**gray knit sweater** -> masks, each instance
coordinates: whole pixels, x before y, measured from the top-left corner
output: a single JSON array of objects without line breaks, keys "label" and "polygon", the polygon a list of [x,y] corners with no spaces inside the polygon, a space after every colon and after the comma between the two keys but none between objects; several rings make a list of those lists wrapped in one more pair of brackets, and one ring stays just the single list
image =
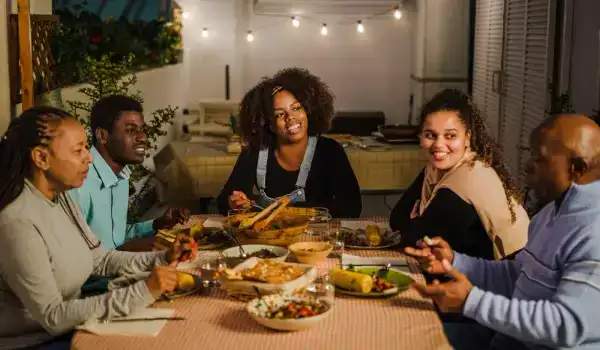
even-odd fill
[{"label": "gray knit sweater", "polygon": [[[143,280],[129,287],[112,291],[102,295],[80,299],[80,288],[90,275],[111,276],[148,271],[156,264],[165,263],[164,253],[136,253],[108,251],[100,247],[92,249],[63,206],[47,199],[27,180],[25,188],[18,198],[0,213],[0,349],[10,349],[36,345],[69,331],[89,319],[111,317],[129,314],[134,310],[146,307],[154,301]],[[61,200],[73,209],[74,217],[94,247],[98,241],[92,233],[77,208],[67,195],[61,194]]]}]

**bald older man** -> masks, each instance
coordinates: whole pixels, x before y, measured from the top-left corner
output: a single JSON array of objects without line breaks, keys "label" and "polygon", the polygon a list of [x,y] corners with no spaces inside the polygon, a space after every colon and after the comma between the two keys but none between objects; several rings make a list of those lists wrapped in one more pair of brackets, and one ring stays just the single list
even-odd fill
[{"label": "bald older man", "polygon": [[418,258],[430,273],[448,273],[454,279],[446,283],[436,282],[427,286],[415,285],[422,295],[431,297],[442,311],[461,312],[478,323],[445,325],[448,337],[455,349],[520,349],[553,348],[600,349],[600,128],[592,119],[577,115],[566,115],[548,119],[532,133],[530,140],[531,157],[526,166],[527,182],[539,199],[547,205],[531,220],[527,245],[514,261],[483,261],[454,252],[447,243],[437,237],[429,247],[419,242],[420,249],[407,248],[406,252]]}]

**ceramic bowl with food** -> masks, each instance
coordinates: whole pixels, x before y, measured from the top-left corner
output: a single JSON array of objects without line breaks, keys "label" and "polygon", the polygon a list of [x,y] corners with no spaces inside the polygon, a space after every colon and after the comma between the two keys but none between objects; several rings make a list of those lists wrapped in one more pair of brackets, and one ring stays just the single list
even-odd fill
[{"label": "ceramic bowl with food", "polygon": [[318,263],[324,260],[329,254],[332,251],[333,247],[332,245],[326,242],[301,242],[290,245],[288,248],[296,257],[299,262],[313,265]]},{"label": "ceramic bowl with food", "polygon": [[332,312],[334,306],[324,301],[317,301],[313,298],[305,296],[286,295],[274,294],[252,300],[248,303],[246,308],[250,316],[260,324],[268,328],[281,331],[297,331],[313,327],[328,317]]},{"label": "ceramic bowl with food", "polygon": [[223,250],[222,253],[226,260],[229,267],[234,267],[248,258],[255,257],[262,259],[271,259],[279,261],[285,261],[289,255],[290,251],[286,248],[278,246],[253,244],[248,244],[246,245],[242,245],[243,250],[248,255],[244,258],[241,257],[241,252],[239,246],[236,246]]}]

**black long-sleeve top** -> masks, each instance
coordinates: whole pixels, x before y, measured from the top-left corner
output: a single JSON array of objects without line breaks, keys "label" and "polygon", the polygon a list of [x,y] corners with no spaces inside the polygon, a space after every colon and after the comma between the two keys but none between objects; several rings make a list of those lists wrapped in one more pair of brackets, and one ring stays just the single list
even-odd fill
[{"label": "black long-sleeve top", "polygon": [[439,236],[446,240],[454,250],[475,257],[494,260],[493,246],[475,209],[472,205],[464,201],[450,189],[445,188],[439,189],[422,215],[410,220],[410,215],[416,202],[420,199],[424,178],[423,170],[407,190],[391,212],[390,221],[391,228],[400,232],[403,246],[414,246],[418,240],[426,236],[432,237]]},{"label": "black long-sleeve top", "polygon": [[[360,216],[362,209],[362,200],[358,182],[343,147],[335,140],[324,137],[319,137],[305,188],[306,202],[293,204],[296,206],[328,208],[332,216],[338,218],[355,218]],[[250,198],[256,199],[253,189],[258,188],[256,176],[259,150],[244,149],[240,154],[229,178],[217,199],[219,212],[225,215],[229,209],[228,198],[234,190],[243,192]],[[269,153],[267,165],[266,186],[265,192],[269,197],[274,198],[288,194],[297,189],[295,185],[300,171],[287,171],[279,165],[271,146]]]}]

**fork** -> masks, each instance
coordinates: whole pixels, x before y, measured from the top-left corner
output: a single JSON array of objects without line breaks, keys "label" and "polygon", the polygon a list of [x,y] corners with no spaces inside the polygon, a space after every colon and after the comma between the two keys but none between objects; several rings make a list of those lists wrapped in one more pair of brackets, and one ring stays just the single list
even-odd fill
[{"label": "fork", "polygon": [[386,263],[385,266],[384,266],[377,271],[376,276],[376,277],[380,279],[384,279],[387,275],[392,265],[390,263]]}]

